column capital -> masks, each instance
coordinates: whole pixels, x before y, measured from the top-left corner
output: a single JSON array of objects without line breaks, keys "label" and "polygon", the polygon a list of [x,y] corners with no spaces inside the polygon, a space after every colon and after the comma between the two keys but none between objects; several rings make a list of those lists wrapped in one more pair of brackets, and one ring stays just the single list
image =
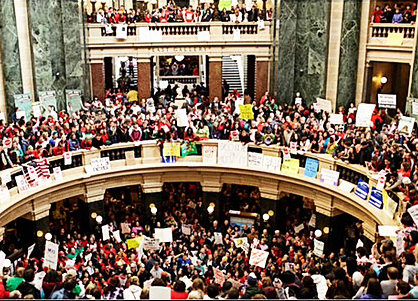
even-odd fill
[{"label": "column capital", "polygon": [[222,62],[222,56],[209,56],[209,62]]},{"label": "column capital", "polygon": [[148,175],[144,176],[144,182],[142,185],[143,192],[146,194],[149,193],[157,193],[162,192],[162,185],[163,187],[162,178],[162,174],[159,174],[155,175]]},{"label": "column capital", "polygon": [[203,181],[201,183],[202,191],[205,192],[214,192],[218,193],[222,191],[223,184],[221,180],[221,174],[219,173],[208,173],[204,172],[203,171],[202,176]]},{"label": "column capital", "polygon": [[85,189],[84,201],[87,203],[91,203],[99,201],[101,201],[104,199],[105,191],[106,191],[105,186],[105,180],[99,180],[101,181],[97,181],[91,182],[86,184]]}]

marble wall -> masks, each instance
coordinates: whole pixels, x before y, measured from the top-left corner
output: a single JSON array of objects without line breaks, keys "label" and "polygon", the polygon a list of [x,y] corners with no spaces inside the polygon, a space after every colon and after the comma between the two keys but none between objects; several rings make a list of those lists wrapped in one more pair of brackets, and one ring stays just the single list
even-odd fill
[{"label": "marble wall", "polygon": [[340,51],[340,56],[337,97],[337,107],[343,106],[347,108],[350,103],[355,103],[356,91],[357,69],[359,45],[360,20],[361,14],[361,0],[345,0],[344,5],[341,40]]},{"label": "marble wall", "polygon": [[290,103],[293,99],[296,92],[300,92],[303,98],[309,103],[315,102],[316,97],[325,97],[327,49],[330,6],[330,0],[282,0],[280,6],[280,11],[279,20],[280,24],[279,33],[279,56],[278,63],[279,67],[278,76],[278,101]]},{"label": "marble wall", "polygon": [[80,34],[81,30],[81,24],[79,20],[78,0],[50,0],[48,1],[29,1],[29,20],[32,36],[33,59],[36,91],[48,91],[53,90],[57,92],[57,98],[58,110],[65,109],[65,89],[83,89],[83,68],[81,56],[82,50]]},{"label": "marble wall", "polygon": [[[409,97],[418,98],[418,49],[417,50],[416,48],[415,55],[413,69],[411,85],[411,89]],[[418,48],[418,43],[417,44],[415,47],[417,47]]]},{"label": "marble wall", "polygon": [[6,96],[6,103],[8,112],[11,113],[14,108],[14,100],[13,95],[23,93],[20,61],[18,40],[16,22],[13,0],[0,0],[0,43],[4,75]]}]

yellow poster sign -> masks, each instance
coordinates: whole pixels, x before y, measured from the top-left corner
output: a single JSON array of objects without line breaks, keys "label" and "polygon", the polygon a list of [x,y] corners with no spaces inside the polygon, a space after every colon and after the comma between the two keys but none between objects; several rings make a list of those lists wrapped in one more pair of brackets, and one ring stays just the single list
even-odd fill
[{"label": "yellow poster sign", "polygon": [[388,45],[399,46],[401,46],[403,42],[404,36],[404,34],[402,33],[388,33],[388,37],[387,42]]},{"label": "yellow poster sign", "polygon": [[136,237],[132,239],[127,239],[127,243],[128,249],[134,248],[138,248],[141,244],[143,239],[144,239],[144,236],[140,236],[142,237]]},{"label": "yellow poster sign", "polygon": [[180,151],[181,147],[180,143],[176,143],[170,142],[172,143],[166,142],[168,143],[164,143],[163,150],[163,154],[165,157],[169,156],[173,156],[180,157]]},{"label": "yellow poster sign", "polygon": [[293,174],[297,175],[299,172],[299,159],[292,159],[288,160],[284,160],[284,163],[283,161],[281,172],[287,174]]},{"label": "yellow poster sign", "polygon": [[239,107],[241,114],[241,118],[244,119],[254,119],[254,117],[251,104],[247,104],[245,105],[239,105]]}]

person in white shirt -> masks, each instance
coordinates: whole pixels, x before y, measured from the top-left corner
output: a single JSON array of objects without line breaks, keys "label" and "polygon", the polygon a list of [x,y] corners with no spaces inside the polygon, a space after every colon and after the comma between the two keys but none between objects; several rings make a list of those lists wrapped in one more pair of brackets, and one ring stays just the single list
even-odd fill
[{"label": "person in white shirt", "polygon": [[141,292],[142,290],[140,286],[139,285],[139,278],[136,276],[134,276],[129,279],[129,287],[124,290],[123,295],[124,299],[127,300],[134,300],[140,299]]}]

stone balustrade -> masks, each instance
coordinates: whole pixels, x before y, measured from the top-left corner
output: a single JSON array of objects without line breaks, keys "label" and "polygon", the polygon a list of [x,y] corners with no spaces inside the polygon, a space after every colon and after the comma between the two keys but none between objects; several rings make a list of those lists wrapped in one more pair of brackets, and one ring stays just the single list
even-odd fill
[{"label": "stone balustrade", "polygon": [[[359,178],[369,182],[370,187],[376,186],[377,180],[366,168],[358,165],[351,165],[334,159],[330,156],[325,154],[301,153],[291,156],[300,160],[300,168],[299,175],[289,175],[274,171],[260,170],[243,166],[230,167],[204,164],[202,155],[207,147],[213,147],[218,145],[218,140],[198,141],[198,154],[179,158],[176,163],[169,163],[161,164],[160,148],[155,141],[146,141],[134,143],[122,143],[104,147],[100,150],[80,151],[72,152],[72,165],[64,165],[63,155],[50,158],[51,168],[59,166],[63,170],[64,180],[53,180],[51,184],[39,187],[24,193],[19,193],[16,186],[15,177],[22,174],[21,167],[14,168],[1,172],[0,176],[5,173],[11,173],[12,182],[7,184],[10,194],[10,200],[0,202],[0,214],[1,226],[24,213],[31,208],[22,207],[25,202],[38,199],[51,202],[76,195],[83,195],[85,191],[92,190],[83,182],[86,178],[100,188],[100,193],[92,193],[99,198],[106,188],[120,187],[124,185],[143,185],[145,190],[149,187],[156,189],[161,186],[164,181],[201,181],[203,186],[214,187],[220,191],[223,183],[230,183],[259,186],[263,197],[278,200],[280,193],[293,193],[314,199],[318,212],[331,216],[338,213],[346,212],[364,221],[368,232],[368,237],[373,240],[377,232],[377,225],[399,225],[400,218],[405,209],[403,203],[396,194],[390,194],[391,198],[398,202],[398,209],[394,216],[389,216],[385,210],[380,210],[351,193],[349,194],[336,186],[320,183],[319,174],[323,168],[339,171],[341,179],[356,185]],[[98,186],[93,176],[86,175],[84,167],[90,164],[92,158],[110,157],[111,171],[108,175],[103,174]],[[276,157],[282,157],[281,147],[275,146],[259,146],[249,143],[248,151]],[[318,158],[319,164],[318,178],[314,179],[303,176],[304,167],[307,158]],[[11,210],[20,205],[21,210]],[[63,182],[68,186],[62,187]]]},{"label": "stone balustrade", "polygon": [[[415,43],[416,33],[416,24],[403,24],[381,23],[371,23],[369,30],[369,36],[368,45],[373,47],[374,46],[395,47],[410,48],[414,47]],[[390,36],[391,33],[397,33],[402,34],[403,39],[392,39]]]}]

